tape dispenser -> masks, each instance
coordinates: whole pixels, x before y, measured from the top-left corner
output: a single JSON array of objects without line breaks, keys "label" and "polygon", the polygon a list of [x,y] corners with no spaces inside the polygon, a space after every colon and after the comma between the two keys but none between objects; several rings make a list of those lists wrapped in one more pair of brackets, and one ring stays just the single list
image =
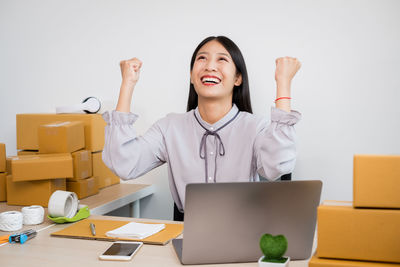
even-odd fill
[{"label": "tape dispenser", "polygon": [[68,106],[57,107],[56,109],[56,113],[58,114],[63,113],[87,113],[92,114],[96,113],[100,110],[101,106],[101,104],[100,100],[95,97],[87,97],[87,98],[83,100],[81,104],[74,105]]}]

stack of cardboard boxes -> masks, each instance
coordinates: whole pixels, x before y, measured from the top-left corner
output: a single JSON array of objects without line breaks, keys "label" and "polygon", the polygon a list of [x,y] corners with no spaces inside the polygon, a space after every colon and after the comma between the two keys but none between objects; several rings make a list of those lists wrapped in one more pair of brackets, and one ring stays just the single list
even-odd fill
[{"label": "stack of cardboard boxes", "polygon": [[400,156],[355,155],[354,159],[353,190],[353,202],[325,201],[318,209],[318,246],[316,255],[310,260],[309,267],[338,266],[354,267],[359,266],[400,266]]},{"label": "stack of cardboard boxes", "polygon": [[120,182],[119,177],[115,176],[104,164],[101,159],[102,149],[104,145],[104,131],[105,123],[100,114],[17,114],[17,142],[18,156],[7,158],[7,169],[8,175],[6,180],[7,188],[7,205],[41,205],[46,207],[50,196],[55,190],[64,190],[76,192],[80,199],[98,193],[100,189]]}]

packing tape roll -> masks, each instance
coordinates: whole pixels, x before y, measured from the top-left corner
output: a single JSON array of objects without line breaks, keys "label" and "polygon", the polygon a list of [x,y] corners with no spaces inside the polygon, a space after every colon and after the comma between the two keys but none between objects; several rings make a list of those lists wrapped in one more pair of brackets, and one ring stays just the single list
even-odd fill
[{"label": "packing tape roll", "polygon": [[26,225],[35,225],[40,224],[43,222],[44,218],[44,209],[42,206],[38,205],[33,205],[31,206],[23,207],[21,211],[22,211],[23,219],[23,224]]},{"label": "packing tape roll", "polygon": [[23,216],[21,212],[17,211],[6,211],[8,212],[4,212],[0,213],[0,230],[3,231],[16,231],[22,229],[23,225]]},{"label": "packing tape roll", "polygon": [[75,216],[77,212],[79,203],[76,193],[67,191],[57,190],[51,196],[49,200],[48,207],[48,212],[51,217],[64,217],[71,218]]}]

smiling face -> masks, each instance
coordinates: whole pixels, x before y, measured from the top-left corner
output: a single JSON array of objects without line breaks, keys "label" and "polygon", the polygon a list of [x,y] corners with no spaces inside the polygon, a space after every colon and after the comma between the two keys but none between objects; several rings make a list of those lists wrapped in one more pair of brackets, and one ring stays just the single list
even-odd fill
[{"label": "smiling face", "polygon": [[228,51],[217,40],[212,40],[201,47],[196,56],[191,73],[191,81],[198,96],[200,101],[204,99],[221,100],[225,100],[229,99],[232,100],[233,90],[234,86],[238,86],[242,83],[242,78],[241,74],[237,73],[235,65]]}]

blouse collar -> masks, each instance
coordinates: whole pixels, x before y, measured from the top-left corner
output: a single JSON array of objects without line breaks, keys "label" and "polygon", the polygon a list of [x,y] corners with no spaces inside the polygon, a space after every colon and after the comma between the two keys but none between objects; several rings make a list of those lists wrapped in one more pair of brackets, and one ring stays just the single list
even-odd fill
[{"label": "blouse collar", "polygon": [[223,125],[230,120],[237,114],[238,110],[237,106],[234,104],[233,103],[231,110],[222,118],[218,121],[212,124],[208,123],[202,119],[202,118],[199,112],[199,111],[197,106],[194,112],[195,112],[196,116],[201,124],[206,128],[211,131],[213,131],[217,129]]}]

